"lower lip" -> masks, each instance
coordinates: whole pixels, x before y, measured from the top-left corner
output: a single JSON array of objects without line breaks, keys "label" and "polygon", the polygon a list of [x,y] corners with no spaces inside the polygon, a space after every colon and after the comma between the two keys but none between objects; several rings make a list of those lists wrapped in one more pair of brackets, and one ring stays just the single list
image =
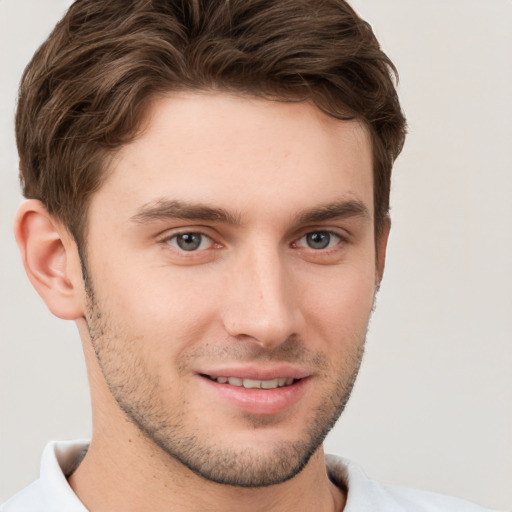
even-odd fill
[{"label": "lower lip", "polygon": [[244,412],[252,414],[269,415],[281,413],[293,406],[305,394],[309,379],[305,378],[298,380],[291,385],[273,389],[249,389],[228,384],[222,384],[208,378],[200,376],[204,384],[219,397],[233,406]]}]

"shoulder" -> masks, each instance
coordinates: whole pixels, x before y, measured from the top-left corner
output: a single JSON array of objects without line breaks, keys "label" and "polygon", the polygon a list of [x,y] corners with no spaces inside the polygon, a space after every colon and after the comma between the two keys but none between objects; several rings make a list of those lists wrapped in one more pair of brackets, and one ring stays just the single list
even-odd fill
[{"label": "shoulder", "polygon": [[44,493],[42,489],[40,480],[38,479],[12,497],[6,502],[0,506],[0,512],[33,512],[40,511],[45,505],[41,503]]},{"label": "shoulder", "polygon": [[493,512],[491,510],[458,498],[425,491],[396,486],[387,485],[368,479],[359,466],[346,459],[328,455],[326,459],[327,469],[331,480],[340,487],[347,489],[347,501],[345,512]]},{"label": "shoulder", "polygon": [[26,488],[22,490],[0,506],[0,512],[86,512],[85,508],[68,484],[66,477],[72,472],[77,460],[88,446],[87,441],[77,441],[75,442],[52,442],[47,445],[42,456],[40,477]]}]

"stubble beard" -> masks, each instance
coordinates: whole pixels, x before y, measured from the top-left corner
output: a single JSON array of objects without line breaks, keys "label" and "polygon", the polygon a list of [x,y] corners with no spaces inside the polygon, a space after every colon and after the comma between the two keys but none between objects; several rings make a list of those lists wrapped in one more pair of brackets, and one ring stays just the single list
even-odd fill
[{"label": "stubble beard", "polygon": [[[329,382],[324,398],[311,412],[300,439],[280,443],[270,454],[239,446],[222,447],[200,432],[188,427],[184,422],[185,410],[181,409],[171,413],[163,400],[164,392],[159,385],[158,378],[149,369],[145,359],[141,357],[143,348],[137,346],[136,339],[117,338],[118,331],[113,325],[110,318],[97,302],[90,280],[86,285],[88,304],[86,319],[92,345],[105,380],[115,400],[128,419],[137,427],[144,437],[173,459],[204,479],[224,485],[240,487],[263,487],[282,483],[294,477],[306,466],[313,454],[317,451],[345,408],[357,377],[364,351],[366,328],[349,345],[356,348],[348,355],[342,367]],[[263,353],[261,349],[252,350],[251,361],[267,360],[296,362],[314,357],[316,366],[329,373],[330,364],[322,353],[312,356],[296,339],[286,341],[273,354]],[[253,415],[246,415],[247,422],[255,429],[262,427],[266,420]],[[235,348],[230,354],[238,353]]]}]

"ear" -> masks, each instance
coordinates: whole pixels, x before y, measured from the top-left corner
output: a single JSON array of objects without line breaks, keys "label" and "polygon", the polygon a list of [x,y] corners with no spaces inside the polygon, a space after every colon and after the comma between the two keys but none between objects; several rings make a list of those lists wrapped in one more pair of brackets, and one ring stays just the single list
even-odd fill
[{"label": "ear", "polygon": [[76,244],[66,228],[48,213],[43,204],[39,201],[30,199],[24,202],[20,208],[16,217],[14,229],[16,240],[20,250],[25,270],[29,279],[52,313],[58,317],[69,320],[73,320],[83,317],[84,313],[83,303],[84,289],[79,256]]},{"label": "ear", "polygon": [[385,266],[387,246],[390,231],[391,227],[391,222],[389,217],[386,217],[385,221],[380,233],[376,238],[376,271],[377,285],[380,285],[383,277]]}]

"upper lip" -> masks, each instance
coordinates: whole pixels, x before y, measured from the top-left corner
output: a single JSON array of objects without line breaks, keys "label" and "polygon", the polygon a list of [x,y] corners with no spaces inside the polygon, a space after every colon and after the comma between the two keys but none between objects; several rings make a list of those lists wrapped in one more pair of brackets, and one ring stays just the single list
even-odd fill
[{"label": "upper lip", "polygon": [[310,376],[309,371],[288,365],[274,365],[265,367],[253,366],[248,366],[226,367],[211,369],[198,372],[200,374],[209,376],[214,378],[223,377],[233,377],[242,379],[263,380],[272,380],[280,378],[291,378],[298,380]]}]

